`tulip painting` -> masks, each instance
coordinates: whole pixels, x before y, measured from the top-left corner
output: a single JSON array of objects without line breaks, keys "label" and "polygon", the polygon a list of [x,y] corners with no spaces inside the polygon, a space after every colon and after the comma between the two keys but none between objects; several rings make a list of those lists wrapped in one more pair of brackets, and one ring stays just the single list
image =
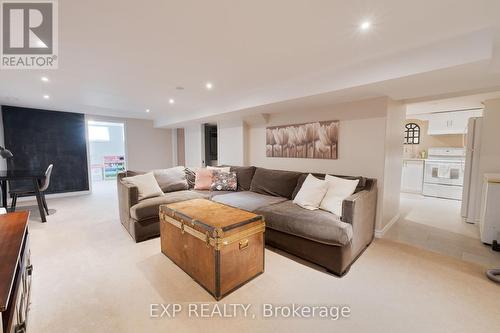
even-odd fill
[{"label": "tulip painting", "polygon": [[266,157],[295,158],[338,159],[338,143],[339,121],[323,121],[304,124],[270,127],[266,128]]}]

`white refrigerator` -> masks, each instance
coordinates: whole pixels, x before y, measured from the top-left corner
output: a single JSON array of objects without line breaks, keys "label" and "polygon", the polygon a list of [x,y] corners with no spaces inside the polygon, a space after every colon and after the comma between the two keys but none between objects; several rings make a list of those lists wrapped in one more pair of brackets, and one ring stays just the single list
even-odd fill
[{"label": "white refrigerator", "polygon": [[469,223],[478,223],[480,219],[480,215],[482,188],[482,177],[479,172],[479,158],[481,143],[481,133],[483,118],[479,117],[474,117],[469,119],[465,143],[466,153],[464,175],[464,180],[462,201],[461,214],[464,220]]}]

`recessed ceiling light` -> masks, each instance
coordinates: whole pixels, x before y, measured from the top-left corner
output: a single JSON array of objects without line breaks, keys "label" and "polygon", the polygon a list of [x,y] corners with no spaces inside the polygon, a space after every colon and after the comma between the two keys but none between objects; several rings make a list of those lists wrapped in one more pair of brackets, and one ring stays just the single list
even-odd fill
[{"label": "recessed ceiling light", "polygon": [[365,31],[369,30],[371,28],[372,24],[370,21],[363,21],[360,25],[360,30]]},{"label": "recessed ceiling light", "polygon": [[150,109],[146,109],[146,112],[149,113],[150,111]]},{"label": "recessed ceiling light", "polygon": [[43,76],[42,78],[41,76],[41,81],[46,82],[50,81],[49,80],[49,78],[45,76]]},{"label": "recessed ceiling light", "polygon": [[51,98],[50,97],[49,95],[43,95],[43,98],[47,100]]},{"label": "recessed ceiling light", "polygon": [[175,102],[176,101],[172,98],[169,99],[169,104],[174,104]]},{"label": "recessed ceiling light", "polygon": [[211,82],[207,82],[205,85],[206,89],[211,90],[213,88],[213,84]]}]

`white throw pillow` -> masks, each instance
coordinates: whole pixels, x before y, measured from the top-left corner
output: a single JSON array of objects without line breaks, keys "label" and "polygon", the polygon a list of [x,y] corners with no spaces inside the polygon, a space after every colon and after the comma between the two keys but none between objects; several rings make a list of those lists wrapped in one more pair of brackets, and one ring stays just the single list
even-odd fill
[{"label": "white throw pillow", "polygon": [[314,210],[318,209],[320,204],[328,189],[328,183],[313,176],[314,175],[309,174],[306,178],[302,185],[293,202],[303,208],[310,210]]},{"label": "white throw pillow", "polygon": [[343,201],[354,193],[357,186],[360,180],[351,180],[337,177],[329,175],[325,175],[325,180],[329,185],[328,190],[322,201],[320,205],[320,209],[328,211],[342,218],[342,205]]},{"label": "white throw pillow", "polygon": [[206,168],[209,170],[215,170],[223,172],[225,172],[229,173],[230,171],[230,167],[219,167],[207,166]]},{"label": "white throw pillow", "polygon": [[131,177],[126,177],[122,179],[125,182],[137,187],[138,189],[138,200],[142,200],[148,198],[155,197],[164,195],[154,176],[153,171],[148,173]]}]

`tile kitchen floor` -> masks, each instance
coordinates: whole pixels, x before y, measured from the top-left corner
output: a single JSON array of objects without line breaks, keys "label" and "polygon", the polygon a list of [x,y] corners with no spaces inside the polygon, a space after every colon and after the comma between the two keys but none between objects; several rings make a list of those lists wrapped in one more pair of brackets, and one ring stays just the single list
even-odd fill
[{"label": "tile kitchen floor", "polygon": [[428,250],[482,265],[489,268],[493,267],[500,268],[500,252],[493,252],[491,248],[480,241],[478,226],[463,222],[460,213],[461,201],[425,197],[418,195],[402,193],[401,197],[400,218],[386,233],[383,238],[405,243]]}]

